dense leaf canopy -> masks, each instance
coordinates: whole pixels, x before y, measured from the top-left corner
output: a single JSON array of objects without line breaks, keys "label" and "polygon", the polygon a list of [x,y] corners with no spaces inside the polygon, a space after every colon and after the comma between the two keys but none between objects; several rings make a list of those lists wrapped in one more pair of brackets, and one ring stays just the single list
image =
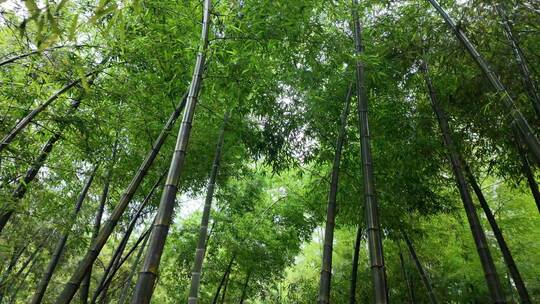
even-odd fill
[{"label": "dense leaf canopy", "polygon": [[[204,252],[202,276],[195,292],[200,303],[369,303],[378,300],[371,221],[375,215],[383,254],[386,289],[381,291],[392,303],[429,303],[433,297],[442,303],[492,303],[495,295],[485,277],[486,261],[477,253],[489,252],[501,293],[510,304],[540,302],[540,196],[536,179],[540,162],[531,142],[540,136],[540,70],[540,4],[532,0],[440,0],[440,5],[456,24],[453,29],[435,8],[437,0],[374,1],[256,0],[217,1],[69,0],[0,1],[0,303],[145,303],[131,296],[136,293],[154,249],[168,187],[175,186],[174,209],[163,252],[159,254],[155,289],[146,295],[154,303],[187,303],[197,247]],[[200,227],[206,191],[215,185],[215,193],[207,198],[212,203],[208,227]],[[488,65],[489,74],[458,37],[464,35]],[[206,12],[209,16],[208,47],[201,43],[201,23]],[[331,271],[329,299],[324,300],[321,271]],[[225,124],[221,157],[214,157],[225,113],[231,113]],[[359,110],[364,100],[368,104],[369,132],[362,132],[363,117]],[[185,161],[179,165],[170,159],[186,139]],[[73,299],[62,298],[78,272],[80,276]],[[358,271],[352,272],[357,233],[360,241]],[[481,205],[472,186],[476,180],[489,206]],[[331,247],[329,264],[322,263],[324,247]],[[197,62],[202,62],[200,85],[196,82]],[[339,119],[350,97],[350,114]],[[353,10],[358,12],[360,28],[355,28]],[[354,294],[350,295],[352,277],[357,277]],[[494,87],[491,78],[500,80],[503,89]],[[44,285],[42,298],[36,300],[37,289]],[[375,197],[370,196],[369,180],[374,183]],[[366,141],[373,161],[366,160]],[[528,134],[516,115],[528,123]],[[212,167],[218,172],[216,181],[211,180]],[[509,251],[501,250],[502,235]],[[179,169],[179,184],[171,175]],[[487,244],[479,248],[480,233]],[[90,257],[89,268],[79,263]],[[193,113],[192,125],[187,127],[189,113]],[[473,227],[475,215],[482,227]],[[373,168],[373,181],[365,171]],[[468,179],[460,185],[459,173]],[[474,200],[467,206],[466,193]],[[335,201],[335,220],[330,210]],[[337,194],[332,201],[332,184]]]}]

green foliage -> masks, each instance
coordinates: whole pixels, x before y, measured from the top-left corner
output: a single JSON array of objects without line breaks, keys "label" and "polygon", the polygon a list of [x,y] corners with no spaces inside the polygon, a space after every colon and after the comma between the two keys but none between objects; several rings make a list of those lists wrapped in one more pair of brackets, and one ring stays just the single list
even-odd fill
[{"label": "green foliage", "polygon": [[[513,133],[499,98],[485,77],[427,1],[359,1],[365,52],[356,59],[350,24],[352,10],[348,1],[281,0],[275,1],[245,0],[241,1],[214,1],[209,50],[173,222],[162,259],[153,303],[179,303],[187,300],[201,208],[223,114],[232,111],[226,132],[200,292],[201,304],[212,300],[229,262],[234,259],[224,302],[237,304],[245,290],[246,303],[313,303],[317,300],[329,178],[341,113],[349,86],[355,81],[354,60],[359,59],[365,64],[374,171],[381,218],[390,298],[393,303],[408,303],[408,291],[399,259],[401,249],[418,304],[429,300],[399,232],[407,231],[442,303],[488,302],[488,292],[437,125],[418,66],[423,57],[430,62],[432,78],[443,108],[448,114],[456,144],[481,183],[534,302],[540,300],[539,217],[524,176]],[[0,61],[14,59],[0,66],[0,137],[7,135],[17,122],[67,84],[93,70],[101,71],[62,95],[34,119],[0,154],[0,211],[14,210],[14,215],[0,236],[0,295],[16,304],[28,302],[61,234],[66,229],[75,200],[91,167],[101,164],[43,302],[51,304],[89,246],[95,215],[108,171],[112,172],[104,219],[108,217],[183,94],[188,90],[197,52],[202,6],[200,1],[115,1],[103,0],[0,1]],[[347,303],[356,228],[364,224],[363,195],[357,113],[353,105],[347,124],[339,181],[331,295],[332,303]],[[490,1],[447,1],[441,1],[499,76],[537,134],[540,126],[521,78],[519,66],[504,35],[498,15]],[[180,118],[93,268],[91,294],[136,208],[162,173],[168,169]],[[508,1],[504,6],[536,84],[539,76],[538,5],[529,1]],[[13,193],[45,144],[55,133],[61,136],[22,199],[13,198]],[[363,238],[356,296],[359,303],[372,302],[367,246]],[[481,217],[507,298],[518,301],[486,220]],[[120,269],[108,292],[109,303],[117,303],[136,259],[134,253]],[[152,221],[162,190],[161,185],[138,223],[128,248]],[[38,247],[42,246],[26,276],[14,276]],[[116,159],[111,158],[115,142],[119,145]],[[6,291],[7,281],[21,288]],[[539,166],[531,166],[534,175]]]}]

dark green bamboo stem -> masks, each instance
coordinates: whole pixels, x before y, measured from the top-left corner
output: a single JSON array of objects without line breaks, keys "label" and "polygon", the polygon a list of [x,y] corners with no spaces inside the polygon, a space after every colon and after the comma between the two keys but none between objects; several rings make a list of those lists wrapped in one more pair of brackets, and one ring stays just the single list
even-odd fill
[{"label": "dark green bamboo stem", "polygon": [[536,113],[538,119],[540,119],[540,98],[529,68],[524,54],[515,36],[514,36],[512,28],[507,16],[500,4],[496,3],[495,6],[500,17],[501,18],[504,31],[521,71],[523,83],[525,87],[530,101]]},{"label": "dark green bamboo stem", "polygon": [[212,304],[217,304],[218,302],[219,296],[224,285],[232,268],[233,264],[235,260],[235,256],[233,256],[230,260],[224,273],[219,284],[212,301]]},{"label": "dark green bamboo stem", "polygon": [[491,227],[500,249],[504,260],[514,283],[520,299],[520,303],[529,304],[531,300],[524,282],[519,271],[508,246],[492,212],[478,183],[472,172],[464,160],[465,172],[482,208]]},{"label": "dark green bamboo stem", "polygon": [[412,258],[419,273],[425,288],[427,290],[430,301],[431,304],[437,304],[438,302],[434,292],[433,287],[425,270],[420,261],[412,243],[408,236],[405,232],[401,232],[408,248],[410,254]]},{"label": "dark green bamboo stem", "polygon": [[526,119],[519,110],[515,104],[512,98],[498,77],[462,30],[458,27],[454,21],[436,0],[428,0],[442,17],[455,34],[458,39],[464,46],[468,52],[473,58],[496,91],[501,95],[501,99],[508,112],[509,115],[522,135],[529,149],[533,155],[537,164],[540,164],[540,143],[539,141]]},{"label": "dark green bamboo stem", "polygon": [[405,261],[404,260],[402,250],[400,245],[398,241],[399,254],[400,264],[403,276],[404,279],[406,284],[409,298],[411,304],[415,304],[415,299],[413,287],[411,279],[406,269]]},{"label": "dark green bamboo stem", "polygon": [[124,304],[127,300],[130,294],[130,290],[131,284],[136,273],[145,249],[148,238],[149,237],[146,237],[143,242],[139,250],[131,268],[130,272],[124,285],[121,292],[121,296],[118,304]]},{"label": "dark green bamboo stem", "polygon": [[333,244],[336,212],[337,207],[336,200],[338,189],[338,185],[340,165],[342,150],[346,132],[346,124],[349,111],[350,98],[352,93],[352,82],[349,87],[345,101],[345,105],[340,118],[340,126],[338,135],[336,139],[336,145],[332,169],[329,194],[328,195],[327,212],[323,250],[322,264],[320,278],[318,303],[323,304],[328,304],[330,301],[331,277]]},{"label": "dark green bamboo stem", "polygon": [[[11,196],[14,202],[19,202],[25,195],[29,185],[37,175],[45,163],[56,143],[61,139],[64,127],[61,127],[59,131],[55,132],[48,140],[42,148],[38,156],[27,171],[24,176],[20,179],[16,188],[13,192]],[[0,235],[15,211],[12,208],[4,211],[0,215]],[[72,101],[70,110],[68,111],[68,115],[70,115],[77,110],[80,104],[80,97]]]},{"label": "dark green bamboo stem", "polygon": [[216,180],[220,166],[223,145],[225,129],[228,119],[229,114],[227,113],[224,118],[224,120],[218,139],[212,168],[209,179],[204,207],[200,227],[197,246],[195,254],[194,264],[192,272],[190,288],[187,304],[194,304],[198,303],[198,297],[202,272],[202,268],[205,252],[208,233],[208,227]]},{"label": "dark green bamboo stem", "polygon": [[111,274],[111,270],[112,271],[117,268],[130,237],[135,227],[137,222],[141,216],[144,210],[151,200],[151,199],[165,176],[165,171],[158,179],[152,187],[147,195],[140,204],[127,227],[125,232],[119,244],[115,250],[108,264],[105,269],[103,274],[99,282],[91,300],[91,304],[95,304],[100,294],[106,290],[106,283]]},{"label": "dark green bamboo stem", "polygon": [[240,299],[239,304],[243,304],[245,299],[246,299],[247,295],[247,293],[249,281],[251,277],[252,272],[250,271],[249,271],[246,276],[246,278],[243,285],[242,290],[241,296]]},{"label": "dark green bamboo stem", "polygon": [[[100,198],[97,212],[94,221],[94,225],[91,240],[92,244],[98,236],[101,225],[103,214],[108,196],[110,185],[111,178],[115,162],[118,149],[118,144],[119,136],[117,130],[115,142],[113,146],[111,160],[109,167],[106,174],[104,184]],[[89,295],[90,284],[92,273],[92,264],[86,275],[81,284],[81,289],[79,293],[82,304],[87,304]]]},{"label": "dark green bamboo stem", "polygon": [[84,201],[90,188],[97,170],[98,166],[96,165],[91,173],[88,177],[77,199],[70,224],[57,243],[53,254],[44,273],[43,274],[33,295],[31,302],[33,304],[41,303],[53,275],[60,260],[61,256],[64,251],[68,238],[75,222],[76,218],[82,207]]},{"label": "dark green bamboo stem", "polygon": [[178,189],[181,174],[188,147],[189,138],[191,132],[192,122],[202,82],[202,74],[204,70],[206,53],[209,39],[208,39],[210,20],[211,0],[204,0],[202,29],[201,32],[201,40],[187,100],[187,106],[177,138],[177,142],[170,165],[169,171],[158,210],[157,219],[153,226],[152,232],[142,269],[139,276],[131,303],[134,304],[146,304],[150,302],[156,281],[161,257],[171,223],[175,200]]},{"label": "dark green bamboo stem", "polygon": [[536,204],[538,210],[540,213],[540,192],[532,169],[524,148],[522,146],[521,142],[522,142],[521,138],[518,133],[516,137],[517,141],[516,144],[522,166],[521,167],[523,173],[527,180],[528,185],[530,189]]},{"label": "dark green bamboo stem", "polygon": [[[357,58],[356,63],[356,81],[358,104],[358,112],[361,148],[361,155],[363,179],[366,220],[366,231],[370,260],[374,297],[374,303],[379,304],[388,303],[388,291],[384,259],[382,239],[375,186],[371,150],[368,116],[368,110],[367,89],[365,85],[365,79],[364,64],[361,60]],[[357,10],[358,4],[358,0],[353,0],[353,9],[354,31],[356,55],[361,55],[363,51],[361,32],[362,30]]]},{"label": "dark green bamboo stem", "polygon": [[493,303],[506,303],[495,265],[492,258],[484,231],[482,227],[472,200],[465,177],[459,153],[452,139],[450,129],[446,115],[438,102],[437,96],[429,75],[427,63],[424,61],[420,67],[423,73],[432,107],[436,115],[442,135],[443,141],[448,153],[448,158],[450,162],[467,217],[478,254],[483,268],[484,274]]},{"label": "dark green bamboo stem", "polygon": [[157,156],[170,131],[184,108],[186,103],[187,94],[185,94],[178,105],[172,113],[155,142],[140,166],[137,172],[132,179],[129,185],[121,197],[118,203],[115,207],[110,217],[100,230],[99,234],[74,271],[69,281],[65,286],[63,290],[56,300],[55,304],[68,304],[76,293],[89,268],[94,263],[111,234],[128,206],[129,203],[133,197]]},{"label": "dark green bamboo stem", "polygon": [[106,293],[113,279],[118,271],[121,267],[129,258],[135,251],[142,242],[144,248],[149,238],[151,229],[146,229],[139,237],[135,243],[128,251],[124,257],[118,259],[114,266],[112,270],[104,282],[101,290],[96,292],[100,298],[100,303],[106,302]]},{"label": "dark green bamboo stem", "polygon": [[349,304],[356,304],[356,292],[357,278],[359,258],[359,254],[362,235],[363,231],[360,224],[357,229],[355,242],[353,254],[352,268],[350,284],[349,299]]},{"label": "dark green bamboo stem", "polygon": [[[70,82],[46,100],[45,102],[34,109],[19,121],[12,129],[0,142],[0,152],[11,143],[13,139],[33,121],[35,117],[46,109],[52,103],[65,93],[69,91],[74,87],[78,85],[82,80],[82,78],[79,78]],[[84,77],[87,78],[92,76],[101,71],[100,70],[96,70],[86,74]]]}]

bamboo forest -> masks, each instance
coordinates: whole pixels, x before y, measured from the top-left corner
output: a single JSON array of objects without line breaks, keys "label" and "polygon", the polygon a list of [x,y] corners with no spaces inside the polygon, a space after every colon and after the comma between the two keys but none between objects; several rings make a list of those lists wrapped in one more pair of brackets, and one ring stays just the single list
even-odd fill
[{"label": "bamboo forest", "polygon": [[38,303],[65,304],[162,304],[431,303],[540,303],[540,78],[540,0],[0,0],[0,304]]}]

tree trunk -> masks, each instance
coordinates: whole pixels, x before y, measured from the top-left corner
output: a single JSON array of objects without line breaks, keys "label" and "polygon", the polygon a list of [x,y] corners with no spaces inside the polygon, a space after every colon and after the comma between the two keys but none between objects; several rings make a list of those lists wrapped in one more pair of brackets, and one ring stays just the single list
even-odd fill
[{"label": "tree trunk", "polygon": [[111,271],[117,268],[130,237],[143,211],[151,200],[154,193],[162,181],[165,176],[165,171],[158,179],[142,202],[139,206],[136,212],[130,222],[118,246],[114,252],[108,264],[92,297],[91,304],[95,304],[100,293],[105,293],[107,288],[106,283],[108,278],[111,274]]},{"label": "tree trunk", "polygon": [[32,304],[36,304],[41,303],[51,278],[52,277],[60,259],[65,247],[69,235],[71,231],[77,216],[80,210],[90,188],[97,170],[98,166],[96,165],[91,173],[88,177],[77,199],[71,221],[72,221],[69,226],[58,241],[55,248],[54,252],[49,262],[46,270],[43,274],[33,295],[31,302]]},{"label": "tree trunk", "polygon": [[251,275],[251,271],[249,271],[244,282],[242,289],[242,291],[239,303],[242,304],[243,304],[245,299],[247,295],[247,291],[249,282]]},{"label": "tree trunk", "polygon": [[[366,216],[366,230],[370,260],[370,264],[374,293],[374,302],[377,304],[388,303],[388,292],[384,260],[382,238],[379,220],[378,207],[373,172],[373,162],[371,152],[369,128],[367,91],[365,85],[364,64],[361,60],[357,59],[356,64],[358,112],[361,146],[361,155]],[[356,55],[361,55],[363,51],[361,36],[361,26],[358,14],[358,0],[353,0],[353,9],[354,31]]]},{"label": "tree trunk", "polygon": [[108,221],[104,224],[97,237],[73,273],[69,281],[55,301],[56,304],[67,304],[72,300],[89,268],[95,261],[120,219],[141,183],[143,179],[146,175],[157,156],[172,127],[178,118],[186,103],[187,94],[185,94],[178,106],[173,112],[147,155],[138,169],[135,175],[132,179],[128,187],[122,195],[118,203],[112,212]]},{"label": "tree trunk", "polygon": [[183,166],[187,149],[194,113],[202,81],[202,75],[208,43],[208,36],[210,21],[211,0],[204,0],[204,6],[200,48],[198,53],[188,96],[187,106],[178,135],[176,145],[171,162],[169,171],[158,210],[157,219],[153,226],[146,255],[145,260],[136,285],[134,295],[131,302],[133,304],[146,304],[150,302],[158,272],[161,257],[170,225],[181,172],[183,171]]},{"label": "tree trunk", "polygon": [[206,244],[208,232],[208,226],[217,175],[219,170],[222,152],[225,129],[228,119],[228,113],[225,115],[223,124],[219,136],[212,168],[209,179],[203,213],[201,220],[200,228],[192,273],[190,289],[188,299],[188,304],[196,304],[198,301],[198,296],[203,263],[205,254]]},{"label": "tree trunk", "polygon": [[430,298],[430,303],[435,304],[439,303],[438,302],[435,296],[434,290],[425,270],[422,266],[414,248],[413,245],[408,236],[403,230],[402,232],[403,236],[411,256],[420,275],[423,283],[425,287],[428,292],[429,300]]},{"label": "tree trunk", "polygon": [[[37,158],[25,174],[25,175],[19,182],[12,194],[13,201],[17,202],[23,198],[29,186],[45,163],[55,144],[61,139],[64,128],[62,126],[59,131],[53,134],[48,140],[42,148]],[[15,210],[9,209],[0,215],[0,234],[13,214]],[[68,111],[68,115],[72,114],[73,112],[77,110],[80,104],[80,97],[72,102],[70,110]]]},{"label": "tree trunk", "polygon": [[359,225],[357,229],[355,244],[354,248],[352,266],[352,270],[350,284],[349,303],[351,304],[355,304],[356,302],[356,291],[358,266],[359,258],[359,254],[362,236],[362,229],[360,225]]},{"label": "tree trunk", "polygon": [[[108,169],[105,177],[104,186],[101,194],[98,208],[94,222],[94,225],[90,245],[94,242],[99,232],[101,225],[102,218],[108,196],[113,168],[115,164],[117,152],[118,144],[118,132],[117,130],[115,142],[113,147],[110,166]],[[88,270],[83,280],[81,285],[81,289],[79,293],[81,302],[83,304],[87,304],[88,300],[91,277],[93,265],[91,265]]]},{"label": "tree trunk", "polygon": [[217,304],[221,290],[222,286],[223,287],[230,272],[235,259],[235,256],[233,256],[230,261],[225,271],[219,284],[213,299],[212,302],[212,304]]},{"label": "tree trunk", "polygon": [[443,138],[444,144],[448,151],[448,156],[456,181],[464,207],[476,247],[483,269],[493,303],[506,303],[494,262],[490,253],[487,241],[471,197],[463,171],[462,165],[459,154],[452,140],[448,121],[444,112],[438,103],[436,94],[429,75],[427,63],[423,61],[422,68],[432,107],[437,117]]},{"label": "tree trunk", "polygon": [[124,304],[129,296],[130,292],[129,292],[133,278],[136,273],[139,264],[145,249],[148,238],[146,236],[138,252],[135,260],[132,266],[129,274],[127,279],[121,292],[121,296],[118,304]]},{"label": "tree trunk", "polygon": [[221,299],[220,303],[223,304],[225,303],[226,294],[230,278],[230,272],[229,272],[226,277],[226,280],[224,284],[223,291],[221,298]]},{"label": "tree trunk", "polygon": [[4,280],[10,275],[13,269],[16,265],[24,252],[27,248],[29,244],[25,242],[23,246],[19,248],[16,248],[19,246],[15,246],[14,251],[7,268],[4,272],[3,270],[1,277],[0,275],[0,286]]},{"label": "tree trunk", "polygon": [[[46,109],[50,104],[56,100],[65,93],[77,85],[82,81],[82,77],[72,81],[66,85],[50,97],[45,102],[34,109],[28,114],[19,121],[13,128],[0,142],[0,152],[9,145],[16,136],[23,130],[24,130],[29,123],[32,122],[35,117]],[[99,69],[88,73],[83,77],[87,78],[99,72]]]},{"label": "tree trunk", "polygon": [[538,119],[540,119],[540,97],[538,96],[538,92],[532,78],[530,70],[528,66],[527,61],[521,48],[517,40],[514,35],[509,21],[504,11],[501,7],[501,4],[495,4],[498,13],[502,21],[503,29],[513,51],[521,71],[523,83],[526,89],[528,96],[533,107],[536,113]]},{"label": "tree trunk", "polygon": [[26,270],[29,265],[32,264],[38,254],[42,249],[49,237],[49,234],[37,245],[35,249],[24,262],[20,269],[16,273],[10,277],[8,277],[0,282],[0,303],[4,303],[3,300],[4,296],[7,292],[12,290],[12,287],[16,280],[21,277],[22,273]]},{"label": "tree trunk", "polygon": [[0,67],[14,62],[27,57],[37,54],[57,49],[69,47],[70,48],[81,48],[85,46],[86,45],[72,45],[74,46],[66,45],[61,45],[42,50],[37,50],[28,52],[24,54],[19,55],[12,57],[0,62]]},{"label": "tree trunk", "polygon": [[538,210],[540,213],[540,192],[538,187],[538,183],[537,183],[532,170],[531,165],[525,152],[521,144],[521,138],[517,136],[517,142],[516,144],[518,151],[521,163],[522,163],[522,171],[525,176],[527,180],[528,185],[530,189],[536,204]]},{"label": "tree trunk", "polygon": [[401,247],[398,242],[399,252],[400,265],[401,267],[403,276],[406,284],[409,297],[410,303],[413,304],[415,303],[415,299],[414,292],[411,280],[406,269]]},{"label": "tree trunk", "polygon": [[140,235],[138,239],[128,252],[123,258],[118,258],[118,259],[109,275],[104,282],[101,290],[95,293],[101,293],[101,303],[106,303],[106,293],[113,279],[117,272],[121,267],[129,258],[133,254],[137,248],[141,243],[145,244],[149,238],[151,230],[148,228]]},{"label": "tree trunk", "polygon": [[527,289],[507,244],[492,212],[483,194],[481,189],[467,164],[464,162],[464,167],[470,183],[477,197],[491,227],[500,249],[504,260],[507,266],[520,298],[520,303],[524,303],[527,304],[531,302]]},{"label": "tree trunk", "polygon": [[459,28],[448,14],[439,4],[436,0],[428,0],[438,12],[453,31],[469,53],[473,58],[496,91],[500,94],[503,103],[523,137],[527,145],[534,156],[537,164],[540,164],[540,143],[538,139],[531,128],[526,119],[519,110],[508,92],[498,77],[468,38],[463,31]]},{"label": "tree trunk", "polygon": [[[14,304],[18,293],[26,280],[30,272],[33,268],[37,260],[35,255],[30,264],[27,268],[28,268],[22,277],[19,281],[16,288],[15,287],[13,291],[11,294],[9,304]],[[13,289],[11,286],[9,289]],[[13,281],[12,285],[15,283]]]},{"label": "tree trunk", "polygon": [[338,136],[336,140],[336,145],[331,176],[330,188],[328,197],[327,214],[324,241],[322,263],[320,278],[320,285],[318,302],[321,304],[326,304],[330,302],[331,275],[332,267],[332,259],[334,232],[336,212],[337,207],[336,204],[341,155],[346,133],[346,125],[349,112],[349,107],[352,90],[352,82],[349,87],[345,102],[345,105],[340,118],[340,127]]}]

